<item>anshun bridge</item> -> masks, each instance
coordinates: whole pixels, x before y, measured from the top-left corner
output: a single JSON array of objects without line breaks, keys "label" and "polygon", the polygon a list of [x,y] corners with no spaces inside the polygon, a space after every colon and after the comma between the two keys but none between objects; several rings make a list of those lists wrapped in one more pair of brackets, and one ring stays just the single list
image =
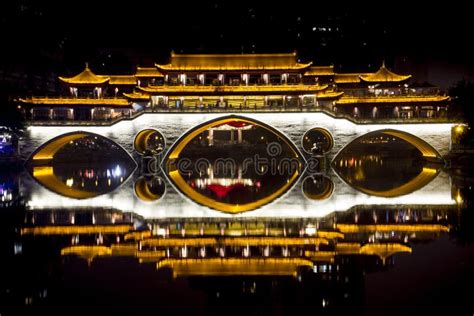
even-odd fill
[{"label": "anshun bridge", "polygon": [[331,66],[316,66],[311,63],[299,63],[295,53],[283,54],[253,54],[193,55],[172,53],[168,64],[157,64],[153,67],[137,67],[135,74],[119,75],[95,74],[87,65],[81,73],[71,77],[58,77],[63,85],[62,93],[56,97],[24,97],[19,99],[19,107],[28,121],[28,131],[22,146],[24,159],[43,144],[57,136],[81,131],[96,133],[111,139],[131,153],[133,152],[132,142],[135,136],[146,129],[158,130],[166,139],[166,144],[171,145],[186,131],[201,123],[234,113],[269,125],[282,132],[298,146],[301,138],[309,129],[320,128],[334,145],[328,155],[332,157],[350,142],[364,135],[377,131],[401,138],[418,148],[426,158],[440,158],[449,151],[454,133],[464,127],[453,128],[455,124],[447,118],[448,97],[440,94],[439,89],[428,84],[411,83],[411,75],[402,75],[394,73],[383,64],[375,73],[339,73]]}]

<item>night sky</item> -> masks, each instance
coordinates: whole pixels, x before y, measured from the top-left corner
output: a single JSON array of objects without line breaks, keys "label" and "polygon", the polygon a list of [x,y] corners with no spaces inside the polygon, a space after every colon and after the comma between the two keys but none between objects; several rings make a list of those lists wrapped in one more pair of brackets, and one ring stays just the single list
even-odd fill
[{"label": "night sky", "polygon": [[376,2],[370,5],[345,5],[328,1],[289,1],[285,3],[246,1],[195,1],[187,3],[182,1],[153,1],[149,2],[129,1],[123,4],[117,1],[22,1],[2,1],[0,8],[2,46],[0,70],[4,73],[24,73],[41,75],[74,74],[82,69],[87,60],[95,72],[113,74],[132,73],[136,65],[151,66],[155,62],[166,62],[171,50],[180,53],[264,53],[297,51],[301,61],[313,61],[315,65],[335,64],[337,71],[375,71],[384,59],[389,67],[400,73],[412,73],[417,81],[428,81],[446,88],[462,78],[473,79],[472,49],[469,44],[473,27],[471,10],[453,2],[444,3],[445,7],[432,2],[422,5],[404,2]]}]

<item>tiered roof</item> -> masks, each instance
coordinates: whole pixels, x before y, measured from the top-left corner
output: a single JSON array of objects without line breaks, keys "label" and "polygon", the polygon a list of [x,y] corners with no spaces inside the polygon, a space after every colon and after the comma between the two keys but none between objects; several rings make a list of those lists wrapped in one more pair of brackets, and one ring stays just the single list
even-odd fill
[{"label": "tiered roof", "polygon": [[175,71],[230,71],[234,70],[251,71],[274,70],[303,70],[310,67],[312,63],[299,63],[296,57],[296,53],[282,54],[178,54],[172,53],[170,63],[166,64],[155,64],[159,70],[164,72]]}]

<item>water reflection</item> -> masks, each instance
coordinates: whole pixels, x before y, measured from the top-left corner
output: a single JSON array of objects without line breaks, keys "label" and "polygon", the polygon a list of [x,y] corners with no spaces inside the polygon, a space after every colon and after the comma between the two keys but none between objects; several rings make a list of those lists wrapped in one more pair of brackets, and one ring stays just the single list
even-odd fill
[{"label": "water reflection", "polygon": [[134,189],[136,196],[141,200],[145,202],[154,202],[162,198],[165,193],[166,188],[164,180],[158,176],[153,176],[151,177],[142,177],[135,182]]},{"label": "water reflection", "polygon": [[[32,203],[24,208],[12,208],[12,204],[2,204],[2,246],[4,265],[0,298],[7,311],[18,314],[63,311],[73,305],[78,314],[90,313],[95,308],[104,309],[109,313],[136,313],[137,308],[155,308],[166,314],[218,314],[232,306],[232,314],[293,314],[311,311],[321,314],[364,313],[369,276],[376,274],[389,280],[399,261],[406,263],[428,244],[437,244],[449,237],[464,243],[472,236],[472,221],[454,200],[467,201],[469,194],[454,185],[448,187],[450,201],[436,205],[415,205],[391,202],[396,196],[423,189],[440,174],[440,166],[425,160],[417,149],[397,137],[362,140],[346,148],[335,158],[332,167],[350,186],[340,181],[333,171],[321,168],[321,173],[301,176],[303,163],[298,151],[277,132],[251,121],[243,121],[234,118],[214,122],[190,133],[171,149],[165,159],[165,176],[137,172],[132,181],[125,182],[136,166],[128,155],[112,144],[96,145],[100,140],[88,135],[62,145],[51,160],[30,161],[28,168],[40,184],[61,195],[83,200],[54,206],[54,197],[36,209]],[[254,212],[233,216],[214,211],[213,218],[186,212],[191,204],[175,202],[182,199],[168,184],[168,179],[189,199],[218,211],[236,213],[268,207],[270,216],[255,216]],[[371,205],[363,199],[326,216],[312,216],[311,210],[344,202],[347,196],[386,197],[380,205]],[[16,200],[22,196],[22,175],[0,177],[0,186],[6,196]],[[172,215],[143,217],[135,212],[122,212],[125,203],[141,200],[129,208],[134,210],[143,205],[158,210],[180,209]],[[270,203],[289,190],[300,198],[286,197],[279,206],[289,210],[285,216],[277,216],[275,205]],[[119,187],[119,203],[111,206],[95,198]],[[267,159],[268,165],[244,159],[256,156]],[[434,251],[433,261],[440,259],[439,251]],[[292,214],[303,205],[305,213]],[[6,210],[14,210],[15,216],[8,217]],[[415,272],[428,268],[414,265]],[[93,202],[86,205],[78,203],[88,199]],[[384,293],[384,283],[377,291]],[[292,170],[291,161],[297,161]]]},{"label": "water reflection", "polygon": [[349,145],[340,152],[333,162],[333,167],[343,180],[356,189],[370,195],[385,197],[394,197],[404,195],[420,189],[435,178],[443,165],[440,163],[429,163],[422,158],[422,152],[406,141],[395,136],[387,135],[381,134],[372,134],[368,137],[357,140]]},{"label": "water reflection", "polygon": [[[258,306],[257,298],[281,291],[281,303],[273,297],[269,305],[285,314],[293,314],[296,303],[303,304],[302,310],[311,306],[327,313],[333,313],[359,306],[363,303],[364,281],[366,274],[386,271],[394,267],[394,258],[411,254],[418,242],[428,243],[447,235],[457,224],[458,214],[450,207],[427,207],[414,209],[404,207],[380,208],[357,208],[343,214],[337,213],[321,219],[229,219],[225,220],[201,219],[178,219],[144,220],[134,214],[111,211],[94,212],[88,211],[64,212],[60,210],[29,212],[21,224],[17,240],[22,246],[22,255],[17,259],[36,260],[32,271],[39,271],[46,262],[58,262],[50,266],[49,278],[56,278],[63,272],[62,281],[58,284],[47,279],[36,281],[33,277],[28,288],[43,288],[50,293],[49,304],[69,304],[78,301],[71,290],[85,285],[88,290],[95,292],[97,287],[110,291],[118,285],[123,297],[130,297],[130,280],[147,285],[133,292],[140,296],[156,286],[156,293],[173,289],[175,294],[154,296],[162,309],[172,311],[188,287],[194,288],[187,295],[187,305],[198,299],[208,307],[199,314],[206,314],[224,302],[247,304],[247,308]],[[37,294],[14,292],[10,295],[32,297],[31,305],[43,304]],[[127,275],[119,282],[111,282],[119,274]],[[99,278],[103,284],[99,285],[93,282],[93,278]],[[58,286],[66,291],[66,296],[57,291]],[[45,244],[51,247],[47,253],[44,249]],[[109,311],[115,308],[107,305]]]},{"label": "water reflection", "polygon": [[226,117],[195,128],[182,137],[170,150],[164,162],[166,173],[173,184],[186,196],[198,203],[224,212],[237,213],[252,210],[273,201],[289,190],[295,183],[301,174],[304,162],[298,150],[284,135],[273,129],[257,122],[242,118]]}]

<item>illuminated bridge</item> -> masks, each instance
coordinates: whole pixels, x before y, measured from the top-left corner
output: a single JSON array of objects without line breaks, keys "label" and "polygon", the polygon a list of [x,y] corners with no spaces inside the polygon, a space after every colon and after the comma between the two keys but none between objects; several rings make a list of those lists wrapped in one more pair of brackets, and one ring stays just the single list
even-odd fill
[{"label": "illuminated bridge", "polygon": [[[244,214],[260,217],[286,216],[293,217],[319,217],[337,211],[345,211],[357,205],[455,205],[457,197],[452,192],[449,176],[442,171],[442,157],[450,151],[451,135],[457,128],[453,123],[433,124],[372,124],[358,125],[345,119],[335,118],[323,113],[261,113],[234,115],[212,113],[200,114],[171,113],[167,114],[149,113],[130,121],[123,121],[111,126],[30,126],[22,142],[23,155],[29,158],[33,166],[31,173],[34,180],[42,186],[31,186],[29,207],[33,209],[102,207],[135,212],[145,217],[157,218],[170,217],[222,217]],[[277,142],[281,145],[276,149],[298,162],[300,168],[310,157],[323,156],[331,163],[332,168],[320,173],[301,168],[279,179],[271,178],[271,190],[260,190],[258,194],[247,194],[253,198],[231,202],[232,189],[243,190],[264,185],[266,180],[258,175],[226,177],[220,178],[207,175],[193,179],[173,168],[155,173],[154,178],[141,178],[136,173],[131,177],[120,174],[120,183],[109,182],[104,188],[91,191],[77,185],[77,179],[58,176],[50,163],[56,153],[65,146],[83,138],[92,136],[110,140],[127,152],[132,164],[142,161],[147,150],[163,152],[160,157],[165,161],[175,161],[193,152],[198,157],[210,152],[219,144],[239,145],[250,139],[256,142],[252,148],[267,150],[270,157],[274,155],[269,146]],[[352,158],[352,148],[373,144],[392,146],[391,141],[408,143],[425,162],[409,177],[400,180],[391,187],[371,186],[361,165],[362,161]],[[381,169],[383,161],[372,161]],[[345,174],[346,169],[353,170],[353,174]],[[208,195],[204,194],[203,187],[207,188]],[[225,152],[231,147],[223,147]],[[133,171],[133,166],[126,169]]]},{"label": "illuminated bridge", "polygon": [[[450,150],[452,134],[456,132],[454,123],[422,123],[400,124],[356,124],[344,118],[335,118],[324,113],[307,112],[309,113],[245,113],[238,116],[264,123],[279,131],[301,149],[303,136],[309,131],[316,128],[321,129],[328,137],[332,147],[326,153],[329,158],[334,158],[340,150],[361,136],[367,136],[374,132],[379,132],[388,136],[394,136],[402,139],[419,149],[425,158],[439,158],[447,154]],[[41,126],[35,125],[29,126],[21,145],[22,157],[26,159],[38,148],[55,138],[44,150],[37,153],[39,155],[36,159],[47,158],[63,145],[72,140],[78,139],[90,133],[95,133],[110,139],[120,145],[131,154],[135,152],[134,141],[137,136],[144,142],[147,138],[145,133],[139,133],[148,130],[155,130],[159,132],[165,137],[167,149],[177,141],[184,133],[205,122],[227,117],[230,114],[210,113],[146,113],[133,120],[127,121],[122,121],[110,126]],[[139,149],[142,145],[139,141],[135,147]],[[235,141],[239,140],[235,135]]]}]

